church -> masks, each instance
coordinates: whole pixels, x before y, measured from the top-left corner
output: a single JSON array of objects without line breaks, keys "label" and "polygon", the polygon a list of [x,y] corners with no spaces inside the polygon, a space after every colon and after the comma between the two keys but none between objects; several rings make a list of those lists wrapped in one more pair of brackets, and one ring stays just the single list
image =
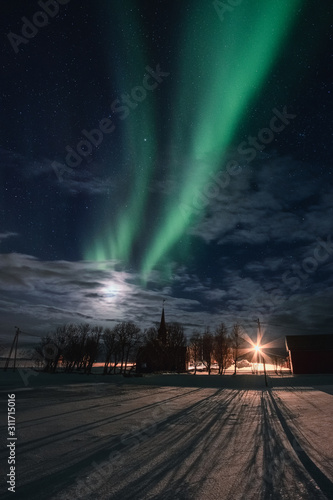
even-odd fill
[{"label": "church", "polygon": [[163,304],[160,322],[158,329],[153,329],[146,339],[144,345],[139,349],[136,364],[136,371],[140,373],[165,372],[182,372],[186,371],[186,354],[187,356],[186,340],[181,325],[174,324],[166,325],[164,306]]}]

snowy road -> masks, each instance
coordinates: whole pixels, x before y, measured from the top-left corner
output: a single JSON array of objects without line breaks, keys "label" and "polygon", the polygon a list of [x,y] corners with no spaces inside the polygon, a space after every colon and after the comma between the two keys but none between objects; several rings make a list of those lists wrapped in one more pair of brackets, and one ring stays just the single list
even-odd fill
[{"label": "snowy road", "polygon": [[[250,390],[213,387],[183,387],[112,384],[89,384],[40,387],[17,392],[17,493],[7,498],[64,500],[68,499],[175,500],[196,499],[249,500],[288,499],[293,500],[333,498],[332,482],[333,478],[333,396],[321,390],[286,387]],[[1,444],[1,476],[6,476],[5,446],[3,438]]]}]

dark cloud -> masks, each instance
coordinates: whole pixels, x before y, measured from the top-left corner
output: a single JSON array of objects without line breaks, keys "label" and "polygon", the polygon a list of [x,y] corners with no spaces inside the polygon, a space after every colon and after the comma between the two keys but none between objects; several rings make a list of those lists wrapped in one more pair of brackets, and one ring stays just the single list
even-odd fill
[{"label": "dark cloud", "polygon": [[288,157],[284,159],[274,159],[269,162],[258,162],[253,168],[245,167],[239,175],[231,180],[228,186],[213,199],[209,200],[209,205],[205,218],[190,232],[207,242],[216,241],[222,245],[227,243],[260,245],[268,242],[273,245],[277,243],[287,243],[291,241],[311,241],[315,235],[322,236],[330,233],[332,226],[331,221],[327,214],[332,211],[333,190],[320,177],[315,178],[308,173],[304,165],[302,170],[300,163]]},{"label": "dark cloud", "polygon": [[[4,254],[0,260],[0,309],[3,320],[0,334],[6,334],[13,318],[23,328],[38,332],[45,332],[63,323],[77,321],[83,318],[92,323],[105,325],[109,322],[126,320],[139,321],[142,328],[151,326],[159,321],[162,299],[168,297],[168,320],[186,322],[193,319],[193,315],[198,317],[198,323],[204,325],[204,320],[209,321],[209,314],[199,319],[199,314],[195,312],[199,304],[195,299],[170,297],[171,287],[163,287],[160,291],[144,289],[134,283],[138,277],[134,274],[113,270],[109,262],[103,270],[98,263],[86,262],[42,261],[32,256],[17,254]],[[110,314],[114,314],[114,319],[110,319]],[[92,294],[91,289],[97,290]]]},{"label": "dark cloud", "polygon": [[18,236],[18,233],[12,232],[7,232],[3,233],[0,233],[0,245],[2,241],[7,239],[10,238]]}]

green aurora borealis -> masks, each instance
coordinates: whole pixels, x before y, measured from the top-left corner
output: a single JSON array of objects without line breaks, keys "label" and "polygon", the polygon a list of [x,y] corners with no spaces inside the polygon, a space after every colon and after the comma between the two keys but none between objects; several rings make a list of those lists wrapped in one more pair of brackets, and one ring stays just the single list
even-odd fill
[{"label": "green aurora borealis", "polygon": [[[169,141],[176,152],[181,151],[182,158],[186,158],[180,169],[170,161],[168,168],[170,173],[176,170],[179,180],[174,193],[158,206],[157,213],[160,223],[145,232],[145,248],[139,265],[144,281],[148,279],[151,271],[162,263],[166,271],[171,261],[176,244],[182,239],[183,258],[187,251],[187,231],[205,211],[199,214],[191,210],[194,198],[209,180],[211,174],[218,170],[248,107],[259,94],[266,79],[284,45],[302,1],[298,0],[285,0],[277,2],[264,1],[252,3],[242,3],[231,12],[225,12],[223,22],[212,2],[208,6],[201,1],[196,1],[184,21],[182,33],[178,34],[178,63],[162,85],[172,85],[172,119],[169,125]],[[141,229],[145,224],[150,192],[148,187],[153,177],[158,153],[157,133],[159,117],[156,92],[151,92],[138,108],[140,119],[130,116],[121,123],[124,150],[130,152],[132,176],[127,196],[117,214],[110,215],[110,219],[103,222],[86,248],[84,255],[86,260],[101,262],[109,260],[122,261],[126,267],[132,255],[135,242],[142,237]],[[141,36],[140,20],[134,16],[130,19],[124,16],[122,7],[111,11],[123,28],[124,35],[120,44],[120,52],[125,60],[132,61],[129,74],[119,82],[119,88],[132,89],[134,82],[142,82],[145,67],[149,62],[143,48],[145,40]],[[132,34],[136,32],[138,39],[130,42],[129,25]],[[170,70],[159,61],[164,72]],[[198,23],[200,23],[200,36],[198,36]],[[107,213],[108,207],[103,206],[103,211]],[[179,207],[189,207],[182,211]]]},{"label": "green aurora borealis", "polygon": [[162,300],[166,300],[166,321],[182,323],[189,337],[195,329],[215,328],[222,320],[229,329],[236,322],[253,331],[258,317],[272,338],[292,332],[330,332],[333,297],[332,267],[333,257],[332,77],[333,3],[327,0],[315,4],[309,0],[181,0],[131,0],[117,1],[103,0],[59,3],[59,12],[16,48],[8,34],[30,33],[22,18],[42,24],[41,4],[19,0],[3,3],[2,29],[3,37],[1,95],[2,103],[0,273],[0,337],[11,339],[14,325],[40,336],[64,323],[84,321],[110,328],[119,321],[134,321],[143,329],[150,328],[159,318]]},{"label": "green aurora borealis", "polygon": [[[103,261],[111,259],[127,261],[130,256],[132,242],[137,237],[140,226],[140,222],[144,216],[144,209],[146,204],[147,192],[146,187],[152,174],[153,161],[154,125],[152,95],[146,100],[145,105],[140,111],[143,115],[140,123],[130,117],[122,122],[124,149],[130,152],[130,160],[133,164],[131,171],[131,183],[129,187],[128,200],[124,200],[124,204],[119,213],[116,221],[106,221],[106,225],[99,230],[104,236],[99,236],[85,256],[89,260]],[[120,48],[120,59],[132,61],[128,68],[121,73],[118,84],[119,88],[131,89],[131,81],[141,82],[142,78],[142,70],[145,66],[143,54],[140,48],[143,42],[138,34],[139,30],[132,31],[129,27],[138,25],[139,21],[131,11],[129,2],[123,2],[121,6],[117,3],[109,7],[109,16],[116,17],[124,32],[124,44]],[[135,33],[136,39],[130,43],[131,33]],[[151,137],[149,142],[143,141],[147,137]],[[109,207],[103,207],[107,213]],[[132,17],[128,17],[129,13]]]}]

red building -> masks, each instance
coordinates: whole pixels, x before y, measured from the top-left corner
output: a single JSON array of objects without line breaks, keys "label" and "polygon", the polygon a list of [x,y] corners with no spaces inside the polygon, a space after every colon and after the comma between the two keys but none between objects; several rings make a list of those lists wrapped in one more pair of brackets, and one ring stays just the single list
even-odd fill
[{"label": "red building", "polygon": [[333,334],[319,334],[317,335],[290,335],[286,336],[286,346],[289,356],[292,373],[297,374],[310,374],[333,373]]}]

